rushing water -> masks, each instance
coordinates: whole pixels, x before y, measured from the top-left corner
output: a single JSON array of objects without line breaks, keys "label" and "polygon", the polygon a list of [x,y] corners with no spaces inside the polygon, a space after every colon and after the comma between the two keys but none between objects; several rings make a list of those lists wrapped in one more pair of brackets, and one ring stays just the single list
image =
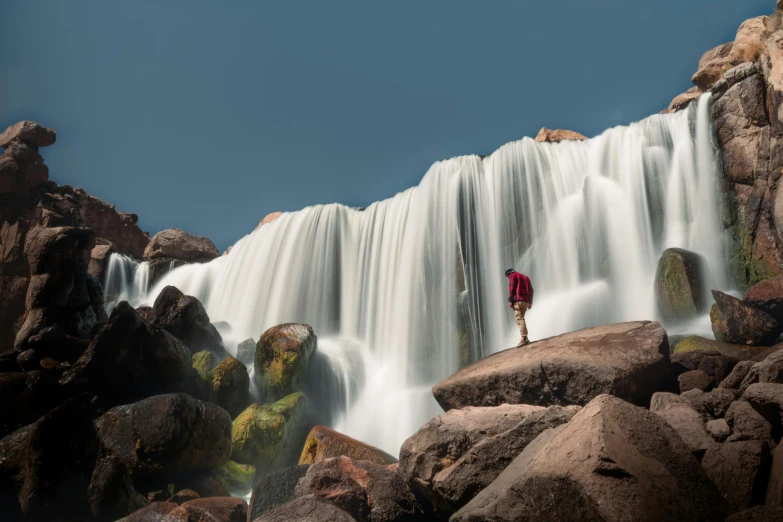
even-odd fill
[{"label": "rushing water", "polygon": [[311,385],[322,390],[319,406],[335,428],[395,454],[403,440],[440,411],[431,394],[430,386],[472,360],[515,344],[519,340],[511,309],[507,307],[505,268],[513,267],[531,276],[537,297],[527,319],[532,340],[598,324],[657,317],[652,285],[658,258],[666,247],[682,247],[702,254],[709,263],[709,287],[728,287],[724,235],[719,221],[717,155],[714,147],[709,94],[688,110],[673,115],[657,115],[626,127],[617,127],[589,141],[541,144],[527,138],[503,146],[489,157],[464,156],[435,163],[416,187],[360,211],[337,204],[312,207],[284,215],[240,240],[227,255],[206,264],[176,268],[147,294],[148,304],[166,284],[202,300],[212,320],[231,323],[227,349],[249,336],[257,339],[266,328],[284,322],[304,322],[312,325],[319,337],[319,356]]}]

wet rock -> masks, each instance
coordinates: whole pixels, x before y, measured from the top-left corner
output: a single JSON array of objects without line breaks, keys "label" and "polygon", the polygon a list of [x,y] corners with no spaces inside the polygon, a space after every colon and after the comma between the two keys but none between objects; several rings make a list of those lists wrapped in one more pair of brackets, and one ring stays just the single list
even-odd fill
[{"label": "wet rock", "polygon": [[536,142],[549,143],[557,143],[563,141],[575,140],[578,141],[583,141],[588,139],[587,137],[575,131],[558,129],[559,130],[553,130],[543,127],[539,132],[535,139]]},{"label": "wet rock", "polygon": [[229,497],[212,497],[210,498],[202,498],[187,501],[177,508],[173,509],[168,515],[171,520],[179,522],[247,522],[247,504],[244,499]]},{"label": "wet rock", "polygon": [[24,120],[10,126],[0,134],[0,148],[6,148],[14,141],[18,141],[26,144],[32,147],[39,148],[49,146],[55,143],[56,139],[56,131],[29,120]]},{"label": "wet rock", "polygon": [[675,429],[682,439],[688,446],[696,457],[700,459],[709,447],[714,443],[712,438],[705,428],[701,415],[695,409],[689,405],[678,403],[672,403],[661,409],[657,409],[654,413],[664,419],[671,427]]},{"label": "wet rock", "polygon": [[203,471],[208,471],[220,466],[228,460],[231,448],[231,420],[228,414],[216,405],[199,401],[182,393],[155,396],[133,404],[118,407],[107,411],[99,421],[99,435],[103,446],[117,456],[135,479],[166,480]]},{"label": "wet rock", "polygon": [[752,286],[745,292],[744,299],[747,303],[765,312],[774,318],[779,322],[783,322],[783,278],[776,278],[763,281]]},{"label": "wet rock", "polygon": [[294,464],[307,434],[309,416],[307,401],[303,393],[294,393],[274,403],[262,405],[257,403],[251,405],[233,420],[231,459],[237,462],[252,465],[261,472],[269,471]]},{"label": "wet rock", "polygon": [[250,338],[238,344],[236,353],[236,357],[244,364],[248,365],[253,364],[255,355],[256,347],[256,341]]},{"label": "wet rock", "polygon": [[184,489],[177,492],[168,499],[168,502],[172,502],[181,505],[187,501],[194,500],[200,498],[200,495],[196,491],[189,489]]},{"label": "wet rock", "polygon": [[164,502],[154,502],[136,511],[126,518],[124,522],[168,522],[172,519],[166,516],[179,507],[176,503]]},{"label": "wet rock", "polygon": [[781,325],[769,315],[751,306],[736,298],[718,291],[712,290],[715,301],[710,314],[713,331],[717,340],[739,344],[768,346],[773,344],[781,332]]},{"label": "wet rock", "polygon": [[162,231],[153,236],[144,251],[144,259],[148,260],[164,258],[172,258],[191,263],[203,263],[208,262],[220,256],[219,252],[211,240],[205,237],[192,235],[180,229],[170,228]]},{"label": "wet rock", "polygon": [[759,360],[771,353],[771,349],[768,347],[741,345],[707,339],[699,336],[689,336],[675,344],[672,355],[677,355],[694,354],[700,352],[719,353],[724,356],[740,360]]},{"label": "wet rock", "polygon": [[154,302],[151,322],[160,327],[181,341],[194,353],[204,350],[211,351],[220,361],[229,355],[222,344],[222,338],[216,328],[212,325],[206,312],[201,303],[194,297],[185,295],[175,287],[169,285],[163,289]]},{"label": "wet rock", "polygon": [[91,514],[94,520],[110,522],[120,519],[140,509],[146,505],[145,500],[136,490],[129,474],[120,461],[114,455],[107,455],[99,459],[94,469],[88,488],[88,500]]},{"label": "wet rock", "polygon": [[356,460],[364,460],[383,465],[395,463],[397,459],[381,450],[324,426],[316,426],[308,433],[298,464],[314,464],[323,460],[340,456],[346,456]]},{"label": "wet rock", "polygon": [[742,382],[755,364],[757,362],[748,360],[746,361],[741,361],[736,364],[728,376],[720,382],[719,387],[724,388],[739,389]]},{"label": "wet rock", "polygon": [[214,398],[214,402],[230,413],[233,418],[243,411],[249,402],[248,396],[250,381],[247,369],[238,359],[229,356],[217,365],[209,374],[208,379]]},{"label": "wet rock", "polygon": [[287,323],[270,328],[261,336],[257,344],[254,361],[255,378],[262,397],[268,401],[273,401],[296,391],[301,391],[304,383],[304,375],[317,348],[317,338],[310,326],[302,324]]},{"label": "wet rock", "polygon": [[343,456],[320,461],[310,466],[306,474],[298,483],[295,494],[300,497],[312,494],[322,497],[350,514],[356,519],[377,522],[393,520],[403,522],[420,520],[422,512],[414,496],[397,473],[373,462],[352,459]]},{"label": "wet rock", "polygon": [[732,403],[725,415],[725,419],[733,431],[730,441],[756,440],[769,443],[772,443],[772,427],[768,421],[760,414],[745,400],[740,400]]},{"label": "wet rock", "polygon": [[545,408],[523,405],[503,405],[489,408],[466,408],[462,410],[452,410],[432,420],[404,443],[400,451],[399,473],[424,504],[435,510],[442,516],[448,516],[467,503],[477,493],[492,482],[515,457],[534,439],[545,430],[568,422],[580,408],[575,406]]},{"label": "wet rock", "polygon": [[669,372],[669,357],[666,333],[658,323],[636,322],[610,325],[587,329],[535,342],[523,348],[513,348],[490,356],[461,370],[433,387],[434,396],[444,410],[474,406],[495,406],[503,403],[518,404],[554,405],[585,404],[599,394],[609,393],[631,402],[647,406],[653,393],[664,388]]},{"label": "wet rock", "polygon": [[357,522],[354,518],[344,511],[316,495],[307,495],[290,501],[267,512],[260,517],[254,520],[254,522]]},{"label": "wet rock", "polygon": [[161,278],[176,268],[188,264],[184,261],[179,260],[172,258],[162,258],[158,259],[153,259],[149,261],[148,284],[148,288],[153,288]]},{"label": "wet rock", "polygon": [[712,377],[703,371],[699,370],[691,370],[680,375],[678,379],[679,383],[680,392],[683,393],[693,389],[698,389],[704,391],[706,391],[713,387],[715,382],[713,377]]},{"label": "wet rock", "polygon": [[204,350],[192,355],[192,366],[203,379],[208,379],[210,374],[218,364],[218,360],[216,356],[208,351]]},{"label": "wet rock", "polygon": [[751,507],[764,502],[766,488],[770,465],[769,449],[766,443],[754,441],[727,442],[723,444],[714,444],[707,451],[702,460],[702,465],[709,477],[731,506],[733,511]]},{"label": "wet rock", "polygon": [[707,422],[706,427],[707,431],[713,439],[717,442],[724,442],[728,438],[731,433],[729,426],[725,419],[718,419]]},{"label": "wet rock", "polygon": [[294,499],[297,483],[307,472],[309,465],[299,465],[264,474],[260,476],[253,488],[249,506],[249,520],[255,520],[265,513]]},{"label": "wet rock", "polygon": [[655,292],[658,308],[663,318],[668,321],[685,321],[696,316],[704,311],[707,303],[704,288],[704,282],[703,267],[706,263],[702,256],[683,249],[671,248],[664,251],[659,260],[655,280]]},{"label": "wet rock", "polygon": [[0,426],[0,438],[34,421],[56,406],[61,399],[61,392],[56,380],[41,370],[29,372],[14,372],[0,373]]},{"label": "wet rock", "polygon": [[727,512],[727,506],[688,447],[671,427],[657,415],[612,396],[601,395],[584,407],[569,423],[544,433],[531,443],[493,482],[451,518],[452,522],[487,520],[499,521],[552,520],[629,520],[629,514],[639,521],[678,520],[701,521],[723,520]]}]

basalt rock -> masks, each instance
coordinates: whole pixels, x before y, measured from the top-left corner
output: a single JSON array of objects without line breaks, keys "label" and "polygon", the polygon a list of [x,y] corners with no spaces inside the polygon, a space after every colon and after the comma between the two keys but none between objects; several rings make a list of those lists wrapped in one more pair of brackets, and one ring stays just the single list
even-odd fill
[{"label": "basalt rock", "polygon": [[732,507],[732,511],[736,511],[754,506],[764,502],[771,460],[767,443],[755,440],[712,444],[702,459],[702,465],[710,478]]},{"label": "basalt rock", "polygon": [[659,261],[655,279],[655,293],[659,311],[666,321],[684,321],[692,318],[703,312],[707,304],[704,285],[703,268],[706,264],[703,258],[697,254],[683,249],[671,248],[664,251]]},{"label": "basalt rock", "polygon": [[745,292],[744,301],[751,305],[765,312],[774,318],[779,322],[783,322],[783,278],[776,278],[763,281],[752,286]]},{"label": "basalt rock", "polygon": [[298,497],[267,512],[252,522],[358,522],[346,512],[318,496],[314,495],[305,495],[307,496]]},{"label": "basalt rock", "polygon": [[295,498],[295,491],[298,481],[306,475],[309,465],[299,465],[264,474],[260,476],[253,487],[249,507],[249,520],[255,520],[262,515],[278,506],[285,504]]},{"label": "basalt rock", "polygon": [[14,372],[0,373],[0,426],[0,438],[34,421],[56,406],[61,400],[61,391],[57,381],[45,372],[40,370],[28,372]]},{"label": "basalt rock", "polygon": [[113,522],[126,516],[140,509],[146,505],[144,498],[136,491],[128,471],[114,455],[105,455],[98,460],[94,469],[88,488],[88,500],[91,514],[95,521]]},{"label": "basalt rock", "polygon": [[739,344],[762,346],[771,346],[780,335],[782,327],[775,319],[768,314],[751,306],[736,298],[713,289],[713,294],[715,301],[710,314],[713,331],[717,340]]},{"label": "basalt rock", "polygon": [[732,430],[730,441],[735,441],[756,440],[770,444],[774,443],[772,436],[772,427],[770,423],[750,405],[750,403],[744,400],[739,400],[732,403],[725,415],[725,419]]},{"label": "basalt rock", "polygon": [[248,396],[250,381],[247,369],[238,359],[229,356],[218,364],[208,375],[207,380],[213,393],[214,402],[222,407],[234,417],[243,411],[249,402]]},{"label": "basalt rock", "polygon": [[364,460],[383,465],[396,463],[397,459],[385,452],[368,444],[362,442],[324,426],[316,426],[308,433],[298,464],[314,464],[323,460],[340,456],[346,456],[356,460]]},{"label": "basalt rock", "polygon": [[187,501],[183,503],[178,507],[170,511],[167,516],[173,522],[247,522],[247,504],[244,499],[229,497],[213,497],[211,498],[201,498]]},{"label": "basalt rock", "polygon": [[317,348],[317,338],[310,326],[303,324],[288,323],[272,327],[265,331],[257,343],[254,361],[255,379],[262,397],[267,401],[273,401],[296,391],[302,391],[305,373]]},{"label": "basalt rock", "polygon": [[608,393],[633,403],[647,405],[653,393],[666,388],[666,381],[669,376],[669,351],[666,333],[657,322],[632,322],[591,328],[535,342],[523,348],[513,348],[490,356],[461,370],[433,387],[434,396],[444,410],[473,406],[493,406],[505,403],[516,404],[557,405],[584,405],[598,395]]},{"label": "basalt rock", "polygon": [[208,262],[220,256],[219,252],[211,240],[205,237],[192,235],[180,229],[170,228],[157,233],[150,241],[144,252],[144,259],[148,260],[166,258],[172,258],[191,263],[203,263]]}]

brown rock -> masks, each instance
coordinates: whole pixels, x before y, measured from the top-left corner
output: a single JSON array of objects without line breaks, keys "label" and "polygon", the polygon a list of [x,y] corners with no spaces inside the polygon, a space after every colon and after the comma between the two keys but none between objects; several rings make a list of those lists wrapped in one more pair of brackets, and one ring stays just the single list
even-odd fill
[{"label": "brown rock", "polygon": [[118,459],[112,455],[101,457],[97,462],[88,487],[88,500],[92,517],[96,520],[110,522],[120,519],[140,509],[146,505],[145,500],[136,490],[128,472],[122,465]]},{"label": "brown rock", "polygon": [[682,394],[681,397],[689,402],[702,416],[705,421],[713,419],[722,418],[730,406],[737,398],[738,393],[734,390],[720,388],[716,388],[709,392],[703,392],[697,389],[690,390]]},{"label": "brown rock", "polygon": [[[706,374],[709,379],[707,384],[707,388],[699,388],[705,391],[716,383],[721,381],[728,376],[739,361],[736,358],[724,355],[718,352],[703,350],[695,350],[695,351],[675,353],[670,356],[671,362],[671,367],[675,376],[680,376],[688,372],[696,370]],[[688,378],[693,379],[697,374],[691,374]]]},{"label": "brown rock", "polygon": [[691,404],[689,401],[677,394],[668,392],[657,392],[652,396],[649,409],[654,413],[662,410],[680,405],[690,406]]},{"label": "brown rock", "polygon": [[706,427],[707,431],[716,442],[724,442],[729,436],[731,432],[728,424],[725,419],[718,419],[707,422]]},{"label": "brown rock", "polygon": [[783,508],[783,449],[783,445],[778,445],[772,452],[772,461],[767,488],[766,496],[765,505],[772,507]]},{"label": "brown rock", "polygon": [[750,507],[764,502],[770,463],[769,448],[765,442],[755,441],[728,442],[721,444],[714,443],[707,451],[702,460],[702,465],[709,477],[729,503],[734,511]]},{"label": "brown rock", "polygon": [[724,71],[728,68],[730,62],[728,58],[733,46],[733,41],[719,46],[705,53],[700,60],[698,70],[692,78],[693,83],[702,90],[707,90],[711,88],[714,83],[720,79]]},{"label": "brown rock", "polygon": [[755,345],[772,345],[781,333],[781,325],[771,316],[727,294],[714,290],[712,291],[715,301],[710,314],[713,331],[717,340],[740,344]]},{"label": "brown rock", "polygon": [[745,360],[747,361],[739,361],[734,367],[729,375],[721,381],[718,387],[722,388],[739,389],[742,382],[750,371],[751,369],[756,363],[755,361]]},{"label": "brown rock", "polygon": [[783,384],[771,383],[757,383],[749,386],[743,394],[741,398],[745,400],[772,425],[773,431],[773,437],[775,441],[780,441],[783,431]]},{"label": "brown rock", "polygon": [[725,419],[733,431],[730,441],[756,440],[769,443],[772,443],[772,427],[768,421],[760,414],[745,400],[739,400],[732,403],[725,415]]},{"label": "brown rock", "polygon": [[585,404],[598,394],[609,393],[631,402],[646,406],[654,392],[664,388],[669,371],[668,337],[659,323],[635,322],[595,327],[535,342],[523,348],[513,348],[490,356],[461,370],[433,387],[434,396],[444,410],[474,406],[492,406],[504,403],[515,404],[560,405]]},{"label": "brown rock", "polygon": [[229,497],[212,497],[189,500],[185,502],[180,506],[172,510],[168,515],[172,522],[247,522],[247,504],[244,499]]},{"label": "brown rock", "polygon": [[[711,483],[688,447],[668,424],[657,415],[612,396],[601,395],[583,408],[568,424],[540,436],[545,442],[539,445],[534,440],[498,478],[451,518],[452,522],[487,520],[500,521],[571,520],[619,521],[632,519],[639,522],[667,520],[711,521],[725,518],[726,506],[720,494]],[[527,452],[532,446],[536,451]]]},{"label": "brown rock", "polygon": [[762,42],[766,29],[766,24],[768,17],[762,16],[747,20],[741,24],[737,34],[729,56],[729,60],[736,64],[755,61],[760,55],[763,50],[764,46]]},{"label": "brown rock", "polygon": [[38,370],[29,372],[8,372],[0,373],[0,426],[0,438],[20,428],[33,422],[57,405],[60,401],[62,392],[55,379],[42,371]]},{"label": "brown rock", "polygon": [[302,465],[287,468],[264,474],[257,478],[253,486],[249,507],[249,520],[255,520],[266,512],[290,501],[295,498],[295,489],[299,480],[307,473],[310,465]]},{"label": "brown rock", "polygon": [[699,99],[700,95],[705,94],[698,87],[694,87],[683,93],[682,93],[675,97],[669,105],[666,112],[677,112],[686,108],[693,102]]},{"label": "brown rock", "polygon": [[110,243],[107,242],[102,244],[98,244],[92,249],[88,268],[88,272],[99,281],[103,284],[105,283],[105,274],[108,267],[108,263],[113,247]]},{"label": "brown rock", "polygon": [[315,426],[308,434],[298,465],[309,464],[314,464],[323,460],[340,456],[346,456],[356,460],[365,460],[381,465],[395,463],[397,459],[381,450],[340,433],[325,426]]},{"label": "brown rock", "polygon": [[272,327],[265,331],[260,338],[257,344],[254,361],[255,380],[257,384],[261,395],[265,401],[272,402],[297,391],[302,391],[305,373],[317,348],[317,338],[311,327],[305,324],[287,323]]},{"label": "brown rock", "polygon": [[9,127],[0,134],[0,148],[6,148],[10,145],[12,141],[16,140],[36,148],[45,147],[53,144],[56,140],[56,130],[45,127],[37,123],[27,120],[23,120]]},{"label": "brown rock", "polygon": [[39,149],[16,140],[10,143],[0,157],[0,193],[9,198],[25,194],[30,190],[38,187],[47,180],[49,173],[48,168],[44,163],[43,157],[38,154]]},{"label": "brown rock", "polygon": [[179,507],[177,504],[168,502],[154,502],[136,511],[126,518],[124,522],[173,522],[167,515]]},{"label": "brown rock", "polygon": [[282,215],[282,212],[273,212],[269,214],[268,214],[260,221],[255,230],[257,230],[262,226],[273,221],[274,221]]},{"label": "brown rock", "polygon": [[196,491],[189,489],[184,489],[177,492],[166,501],[171,502],[180,505],[188,501],[193,500],[200,498],[200,495]]},{"label": "brown rock", "polygon": [[714,378],[703,371],[699,370],[693,370],[683,373],[678,377],[680,392],[683,393],[693,389],[698,389],[703,391],[707,391],[714,386]]},{"label": "brown rock", "polygon": [[347,513],[318,496],[314,495],[307,495],[305,496],[296,498],[285,504],[279,506],[256,519],[252,522],[356,522],[356,520]]},{"label": "brown rock", "polygon": [[725,522],[767,522],[783,520],[783,508],[766,506],[758,506],[736,513],[727,518]]},{"label": "brown rock", "polygon": [[783,278],[776,278],[763,281],[752,286],[745,292],[744,299],[748,304],[757,308],[765,312],[780,322],[783,318]]},{"label": "brown rock", "polygon": [[575,131],[558,129],[559,130],[553,130],[543,127],[538,134],[535,139],[536,142],[547,143],[554,143],[572,140],[583,141],[588,139],[587,137]]},{"label": "brown rock", "polygon": [[675,429],[682,439],[688,446],[697,458],[701,458],[707,449],[714,443],[711,437],[707,431],[700,415],[691,405],[672,403],[661,409],[657,409],[654,413],[664,419],[671,427]]},{"label": "brown rock", "polygon": [[190,263],[201,263],[208,262],[220,256],[219,252],[211,240],[205,237],[192,235],[180,229],[170,228],[157,233],[151,240],[144,251],[144,259],[148,260],[162,258],[175,258]]}]

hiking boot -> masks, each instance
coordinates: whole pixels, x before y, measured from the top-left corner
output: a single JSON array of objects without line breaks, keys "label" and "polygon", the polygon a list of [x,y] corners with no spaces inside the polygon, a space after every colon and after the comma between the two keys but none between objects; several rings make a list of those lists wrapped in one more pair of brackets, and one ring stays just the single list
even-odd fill
[{"label": "hiking boot", "polygon": [[530,341],[526,339],[523,340],[522,339],[516,347],[518,348],[523,347],[530,344]]}]

